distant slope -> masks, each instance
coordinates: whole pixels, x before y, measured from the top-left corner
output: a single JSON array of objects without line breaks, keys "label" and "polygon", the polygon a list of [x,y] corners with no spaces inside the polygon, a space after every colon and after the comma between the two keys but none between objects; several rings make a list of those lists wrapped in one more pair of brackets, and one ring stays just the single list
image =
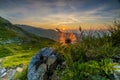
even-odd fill
[{"label": "distant slope", "polygon": [[[41,38],[39,39],[44,39],[46,38],[42,38],[34,34],[30,33],[30,31],[29,30],[25,30],[20,27],[17,26],[12,24],[12,23],[5,19],[1,17],[0,18],[0,40],[7,40],[11,38],[22,38],[23,40],[23,38],[28,40],[32,40],[35,39],[33,40]],[[28,33],[28,31],[29,31],[29,32]],[[31,30],[31,32],[32,32],[32,31]]]},{"label": "distant slope", "polygon": [[9,21],[1,17],[0,18],[0,40],[8,40],[6,39],[12,38],[17,36],[17,33],[14,31],[13,26]]},{"label": "distant slope", "polygon": [[29,32],[39,36],[49,38],[55,40],[57,39],[57,36],[58,34],[55,30],[49,29],[38,28],[26,25],[17,25],[19,24],[15,25]]}]

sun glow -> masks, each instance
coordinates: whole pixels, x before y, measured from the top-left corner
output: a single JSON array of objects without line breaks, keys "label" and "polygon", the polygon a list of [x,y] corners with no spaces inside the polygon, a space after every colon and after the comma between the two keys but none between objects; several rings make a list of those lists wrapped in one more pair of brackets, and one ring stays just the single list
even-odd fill
[{"label": "sun glow", "polygon": [[63,31],[67,29],[66,28],[62,28]]}]

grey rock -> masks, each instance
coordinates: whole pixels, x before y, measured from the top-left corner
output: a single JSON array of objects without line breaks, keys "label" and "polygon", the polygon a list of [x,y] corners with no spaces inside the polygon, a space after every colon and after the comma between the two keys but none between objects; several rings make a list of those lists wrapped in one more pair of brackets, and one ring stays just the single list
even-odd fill
[{"label": "grey rock", "polygon": [[115,62],[119,63],[120,61],[120,57],[117,55],[116,55],[112,57],[113,62]]},{"label": "grey rock", "polygon": [[113,67],[114,73],[113,74],[115,78],[115,80],[120,80],[120,65],[119,64],[114,66]]},{"label": "grey rock", "polygon": [[51,77],[53,75],[54,71],[59,63],[60,59],[59,60],[58,56],[52,48],[44,48],[40,51],[34,56],[33,57],[30,62],[28,66],[28,75],[27,73],[28,80],[52,80]]},{"label": "grey rock", "polygon": [[0,75],[2,75],[5,71],[6,73],[6,69],[4,68],[2,69],[0,69]]},{"label": "grey rock", "polygon": [[0,80],[13,80],[14,76],[16,73],[17,72],[16,69],[7,69],[1,66],[1,63],[0,65]]},{"label": "grey rock", "polygon": [[7,72],[4,73],[0,76],[1,78],[7,75]]}]

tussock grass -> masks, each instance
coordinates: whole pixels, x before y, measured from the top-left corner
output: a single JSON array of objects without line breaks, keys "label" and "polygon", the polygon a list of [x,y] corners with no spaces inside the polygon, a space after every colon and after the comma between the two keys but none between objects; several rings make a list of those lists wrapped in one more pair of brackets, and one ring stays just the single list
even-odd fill
[{"label": "tussock grass", "polygon": [[113,25],[111,29],[110,27],[110,34],[106,33],[103,33],[102,36],[98,33],[96,31],[97,37],[90,33],[89,35],[85,36],[82,37],[82,41],[75,44],[68,45],[57,47],[56,50],[57,52],[65,57],[66,67],[66,68],[62,70],[58,70],[57,72],[60,78],[60,80],[110,80],[114,80],[113,73],[113,66],[117,64],[116,63],[112,63],[112,57],[115,55],[120,55],[120,46],[119,48],[120,41],[119,43],[120,35],[120,28],[118,23],[115,23],[114,26]]}]

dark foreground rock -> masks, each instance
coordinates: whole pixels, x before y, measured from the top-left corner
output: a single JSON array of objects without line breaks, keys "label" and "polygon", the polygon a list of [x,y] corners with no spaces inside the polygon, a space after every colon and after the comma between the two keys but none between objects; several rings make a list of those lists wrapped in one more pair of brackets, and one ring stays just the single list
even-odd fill
[{"label": "dark foreground rock", "polygon": [[52,79],[52,76],[54,76],[54,72],[57,66],[58,65],[62,63],[62,61],[52,48],[44,48],[34,56],[33,57],[30,62],[28,66],[28,76],[27,74],[28,80],[59,80],[57,76],[55,79]]}]

